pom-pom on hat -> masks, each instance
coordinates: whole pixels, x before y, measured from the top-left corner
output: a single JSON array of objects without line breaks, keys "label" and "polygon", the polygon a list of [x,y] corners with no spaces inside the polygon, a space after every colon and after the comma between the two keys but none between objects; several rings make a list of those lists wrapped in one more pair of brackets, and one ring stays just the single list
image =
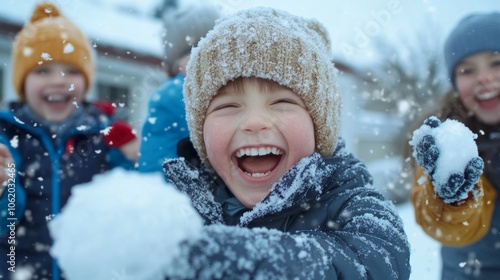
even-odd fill
[{"label": "pom-pom on hat", "polygon": [[28,73],[36,67],[42,65],[56,62],[61,63],[68,63],[81,70],[86,79],[87,89],[91,86],[94,73],[94,66],[92,58],[91,47],[90,43],[80,29],[71,21],[62,15],[56,6],[48,2],[44,2],[37,5],[30,20],[17,35],[13,44],[12,55],[12,66],[13,84],[16,91],[22,101],[24,101],[24,81]]},{"label": "pom-pom on hat", "polygon": [[169,76],[174,76],[178,74],[179,70],[175,62],[185,55],[190,53],[191,49],[197,44],[199,40],[207,34],[207,32],[213,28],[216,20],[220,15],[218,9],[214,6],[207,4],[199,4],[195,5],[190,5],[180,8],[168,10],[163,17],[165,33],[164,38],[165,57],[164,61],[168,68]]},{"label": "pom-pom on hat", "polygon": [[254,77],[271,80],[289,88],[303,99],[312,117],[315,127],[315,136],[316,150],[324,156],[331,156],[335,148],[338,134],[341,112],[341,98],[337,90],[336,79],[336,70],[333,64],[330,49],[331,44],[326,30],[319,22],[292,15],[284,11],[268,8],[258,7],[241,11],[217,21],[214,29],[207,34],[193,50],[187,68],[187,74],[184,84],[184,99],[186,106],[186,116],[192,142],[202,161],[209,166],[203,135],[203,126],[207,108],[211,100],[226,83],[240,77]]},{"label": "pom-pom on hat", "polygon": [[463,59],[469,56],[480,52],[491,51],[500,51],[500,12],[492,12],[490,13],[472,14],[462,19],[453,30],[448,37],[445,43],[444,54],[446,65],[449,77],[453,85],[455,86],[455,68]]}]

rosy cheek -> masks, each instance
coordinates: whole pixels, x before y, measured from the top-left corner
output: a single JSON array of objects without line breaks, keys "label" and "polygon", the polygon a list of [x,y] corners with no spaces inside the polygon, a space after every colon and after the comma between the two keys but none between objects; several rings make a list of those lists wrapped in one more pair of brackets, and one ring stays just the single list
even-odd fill
[{"label": "rosy cheek", "polygon": [[214,155],[221,154],[224,150],[225,143],[227,142],[227,137],[224,130],[224,126],[220,125],[220,123],[215,121],[206,121],[203,128],[203,136],[206,150],[209,157]]}]

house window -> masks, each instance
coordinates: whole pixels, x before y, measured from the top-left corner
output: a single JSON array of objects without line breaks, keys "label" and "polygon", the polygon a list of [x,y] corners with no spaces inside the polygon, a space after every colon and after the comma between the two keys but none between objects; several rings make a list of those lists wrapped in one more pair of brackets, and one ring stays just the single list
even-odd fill
[{"label": "house window", "polygon": [[97,86],[97,93],[98,97],[100,100],[104,100],[118,104],[122,104],[127,105],[130,90],[128,87],[111,84],[102,83],[98,83]]}]

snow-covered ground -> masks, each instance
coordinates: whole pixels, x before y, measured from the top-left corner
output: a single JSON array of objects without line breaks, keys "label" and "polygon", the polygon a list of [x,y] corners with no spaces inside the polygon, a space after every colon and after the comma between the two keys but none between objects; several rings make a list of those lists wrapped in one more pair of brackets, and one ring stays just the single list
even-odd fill
[{"label": "snow-covered ground", "polygon": [[411,246],[411,260],[412,272],[410,280],[419,280],[423,279],[430,280],[436,280],[440,279],[440,268],[441,264],[440,255],[440,245],[435,241],[426,235],[419,225],[416,224],[414,217],[414,212],[413,207],[409,201],[397,206],[399,213],[403,220],[405,229]]}]

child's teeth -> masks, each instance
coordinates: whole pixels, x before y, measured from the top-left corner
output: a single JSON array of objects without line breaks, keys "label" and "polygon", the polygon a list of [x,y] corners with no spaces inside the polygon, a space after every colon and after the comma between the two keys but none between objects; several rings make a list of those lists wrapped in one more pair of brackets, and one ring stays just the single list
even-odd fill
[{"label": "child's teeth", "polygon": [[497,94],[493,92],[487,92],[489,93],[485,93],[477,96],[478,99],[481,100],[485,100],[490,99],[496,97]]},{"label": "child's teeth", "polygon": [[253,174],[246,172],[244,173],[246,174],[253,177],[263,177],[271,173],[270,172],[269,170],[268,172],[264,173],[253,173]]}]

